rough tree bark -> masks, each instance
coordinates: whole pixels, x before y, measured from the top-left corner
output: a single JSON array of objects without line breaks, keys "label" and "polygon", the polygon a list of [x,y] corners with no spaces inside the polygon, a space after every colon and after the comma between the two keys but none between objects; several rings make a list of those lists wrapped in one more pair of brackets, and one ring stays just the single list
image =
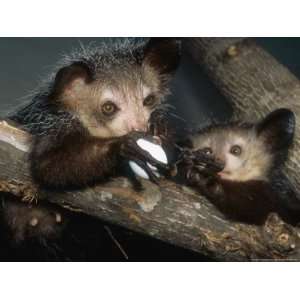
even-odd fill
[{"label": "rough tree bark", "polygon": [[[124,178],[117,178],[109,183],[78,191],[59,193],[44,191],[37,191],[35,197],[42,201],[50,201],[71,210],[80,211],[99,218],[183,247],[196,251],[218,260],[280,259],[300,259],[300,230],[284,223],[275,215],[271,214],[265,225],[261,227],[235,223],[227,220],[204,198],[191,189],[162,179],[159,186],[143,180],[144,192],[137,192],[132,189],[130,183]],[[298,82],[287,70],[278,64],[275,60],[254,44],[242,40],[222,39],[218,40],[210,39],[191,39],[188,45],[193,45],[193,55],[205,65],[212,77],[228,97],[233,99],[237,110],[252,113],[258,116],[275,107],[272,99],[279,99],[278,93],[284,97],[287,95],[280,90],[287,85],[292,87],[295,93]],[[0,190],[15,194],[25,201],[31,200],[33,193],[27,159],[30,142],[30,138],[26,133],[8,125],[4,122],[0,122]],[[263,67],[265,76],[263,81],[257,80],[258,66]],[[293,172],[293,167],[290,167],[291,178],[299,178]],[[244,63],[242,58],[245,54],[249,56]],[[258,64],[251,60],[256,60],[256,54],[259,60]],[[277,73],[282,73],[283,80]],[[288,107],[293,108],[292,101]],[[296,99],[295,95],[288,99]],[[253,57],[249,54],[254,51]],[[261,106],[261,111],[256,110]]]},{"label": "rough tree bark", "polygon": [[154,237],[204,254],[219,260],[279,259],[300,259],[300,232],[284,223],[275,215],[271,215],[263,227],[252,226],[229,222],[209,202],[191,189],[163,179],[158,187],[148,181],[143,181],[144,191],[138,193],[132,189],[130,183],[124,178],[118,178],[108,183],[95,187],[77,191],[58,193],[46,191],[36,191],[32,186],[27,158],[30,141],[28,134],[13,127],[4,122],[0,122],[0,191],[13,193],[25,201],[31,201],[33,196],[40,201],[50,201],[73,211],[80,211],[106,221],[118,224],[135,231],[141,232]]},{"label": "rough tree bark", "polygon": [[299,170],[300,164],[300,80],[295,76],[272,56],[255,43],[254,39],[240,38],[189,38],[184,40],[187,51],[189,52],[197,63],[204,67],[210,77],[221,92],[231,103],[233,107],[234,116],[239,119],[243,118],[253,121],[262,117],[274,109],[283,107],[291,109],[295,113],[297,125],[294,145],[287,163],[285,173],[296,191],[300,191],[300,174]]}]

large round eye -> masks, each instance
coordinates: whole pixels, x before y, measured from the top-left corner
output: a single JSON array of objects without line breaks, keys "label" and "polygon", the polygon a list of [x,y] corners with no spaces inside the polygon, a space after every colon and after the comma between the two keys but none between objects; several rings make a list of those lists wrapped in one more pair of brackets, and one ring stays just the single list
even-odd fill
[{"label": "large round eye", "polygon": [[148,107],[152,107],[156,104],[157,100],[156,96],[151,94],[152,95],[148,95],[145,99],[144,98],[143,105]]},{"label": "large round eye", "polygon": [[203,153],[207,155],[212,155],[213,154],[213,150],[209,147],[206,147],[202,149]]},{"label": "large round eye", "polygon": [[232,155],[236,156],[240,156],[242,152],[242,148],[240,146],[236,145],[235,145],[231,147],[230,152]]},{"label": "large round eye", "polygon": [[108,101],[104,103],[101,108],[102,112],[105,116],[111,116],[117,112],[118,108],[113,102],[109,101]]}]

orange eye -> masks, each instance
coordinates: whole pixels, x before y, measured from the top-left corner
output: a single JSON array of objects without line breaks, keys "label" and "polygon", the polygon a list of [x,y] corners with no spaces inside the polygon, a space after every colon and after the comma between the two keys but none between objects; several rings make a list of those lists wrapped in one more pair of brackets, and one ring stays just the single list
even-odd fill
[{"label": "orange eye", "polygon": [[203,148],[202,152],[203,150],[203,154],[204,153],[207,155],[212,155],[213,153],[212,149],[209,147],[205,147],[207,148]]},{"label": "orange eye", "polygon": [[157,102],[157,98],[153,95],[150,95],[146,97],[143,102],[143,105],[149,107],[153,107]]},{"label": "orange eye", "polygon": [[106,116],[111,116],[113,115],[117,112],[118,108],[113,102],[109,101],[108,101],[102,105],[101,110],[102,108],[102,113]]},{"label": "orange eye", "polygon": [[242,148],[240,146],[236,145],[235,145],[231,147],[230,152],[232,155],[236,156],[240,156],[242,152]]}]

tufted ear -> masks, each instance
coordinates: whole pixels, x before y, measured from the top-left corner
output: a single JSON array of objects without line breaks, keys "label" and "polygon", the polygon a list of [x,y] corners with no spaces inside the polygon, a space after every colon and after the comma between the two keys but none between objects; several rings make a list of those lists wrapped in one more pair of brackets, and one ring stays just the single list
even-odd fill
[{"label": "tufted ear", "polygon": [[264,138],[267,144],[271,151],[279,151],[287,149],[292,144],[294,135],[295,127],[296,122],[294,113],[290,110],[282,108],[283,109],[278,109],[274,111],[269,114],[257,125],[256,129],[259,136],[260,137]]},{"label": "tufted ear", "polygon": [[175,72],[179,64],[181,55],[181,42],[173,38],[151,38],[146,46],[143,64],[148,64],[157,70],[161,74],[171,74]]},{"label": "tufted ear", "polygon": [[57,73],[54,81],[50,95],[50,99],[56,99],[63,94],[69,91],[71,91],[92,81],[93,77],[91,72],[87,65],[81,62],[74,62],[69,66],[61,68]]}]

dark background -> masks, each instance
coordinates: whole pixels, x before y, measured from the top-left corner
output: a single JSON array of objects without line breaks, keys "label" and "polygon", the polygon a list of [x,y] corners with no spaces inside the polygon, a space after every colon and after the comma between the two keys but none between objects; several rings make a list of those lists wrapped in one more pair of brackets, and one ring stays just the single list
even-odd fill
[{"label": "dark background", "polygon": [[[36,88],[40,81],[44,78],[51,72],[52,68],[64,53],[68,53],[74,48],[78,48],[80,42],[86,45],[92,42],[101,43],[104,38],[0,38],[0,117],[4,116],[7,112],[13,109],[23,101],[23,97],[27,95]],[[173,94],[170,100],[178,109],[178,113],[193,122],[197,122],[202,121],[204,117],[209,118],[213,117],[224,118],[230,114],[230,108],[199,67],[195,65],[185,54],[172,86],[173,90]],[[256,38],[257,42],[270,52],[282,63],[286,66],[299,77],[300,75],[300,38]],[[189,105],[186,105],[186,100],[188,100]]]},{"label": "dark background", "polygon": [[[71,49],[79,47],[79,41],[85,45],[93,42],[100,43],[104,38],[0,38],[0,117],[4,117],[8,113],[24,102],[24,97],[28,96],[51,71],[52,66],[59,60],[62,54],[70,52]],[[190,121],[193,125],[208,121],[212,119],[224,120],[230,117],[231,109],[229,105],[216,89],[203,72],[188,56],[184,55],[180,67],[172,84],[172,94],[169,99],[170,103],[176,106],[178,115]],[[155,240],[131,233],[118,227],[109,225],[109,227],[122,246],[125,248],[130,260],[208,260],[208,259],[192,252],[177,248]],[[279,61],[290,69],[296,76],[300,77],[300,38],[256,38],[257,42],[276,57]],[[82,220],[88,222],[90,226],[99,228],[96,236],[91,233],[89,244],[93,249],[84,254],[77,255],[81,251],[78,245],[78,253],[68,259],[87,260],[122,260],[124,257],[105,229],[94,220],[86,220]],[[61,259],[58,255],[42,256],[39,248],[27,247],[28,255],[24,258],[24,250],[21,256],[16,248],[7,250],[2,256],[2,260],[23,260],[27,259],[31,260],[35,257],[40,260]],[[82,249],[86,247],[83,243]]]}]

